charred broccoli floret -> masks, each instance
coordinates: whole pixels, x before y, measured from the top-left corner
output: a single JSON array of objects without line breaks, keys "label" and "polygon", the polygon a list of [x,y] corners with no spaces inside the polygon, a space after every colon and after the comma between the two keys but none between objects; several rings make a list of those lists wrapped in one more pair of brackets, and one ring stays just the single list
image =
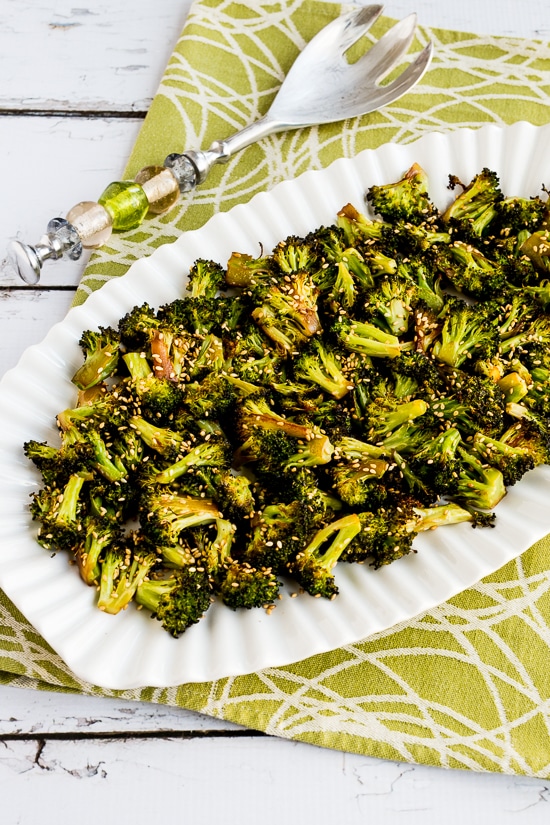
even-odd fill
[{"label": "charred broccoli floret", "polygon": [[193,565],[173,571],[169,577],[161,578],[149,578],[140,582],[136,589],[135,598],[137,604],[151,611],[152,617],[158,620],[171,636],[176,638],[201,619],[210,606],[212,598],[212,592],[208,576],[204,570]]},{"label": "charred broccoli floret", "polygon": [[97,385],[113,374],[117,368],[119,359],[119,352],[120,336],[118,331],[110,327],[106,328],[100,327],[98,331],[87,330],[82,333],[79,343],[84,355],[84,362],[73,375],[72,381],[81,391]]},{"label": "charred broccoli floret", "polygon": [[343,517],[318,530],[305,547],[299,551],[289,565],[290,573],[310,595],[332,598],[337,595],[338,589],[334,577],[334,568],[348,545],[361,530],[361,522],[356,514],[352,514]]}]

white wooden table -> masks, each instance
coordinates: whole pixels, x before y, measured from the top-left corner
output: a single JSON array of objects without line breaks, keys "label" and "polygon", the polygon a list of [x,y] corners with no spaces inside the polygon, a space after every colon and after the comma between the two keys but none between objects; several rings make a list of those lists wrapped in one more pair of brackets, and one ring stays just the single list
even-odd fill
[{"label": "white wooden table", "polygon": [[[550,818],[550,785],[548,781],[435,769],[344,754],[263,736],[195,714],[145,704],[0,688],[0,820],[3,825],[48,825],[174,821],[204,824],[219,821],[273,825],[281,821],[352,824],[366,822],[414,825],[481,823],[547,823]],[[59,0],[51,7],[36,0],[0,0],[0,262],[9,238],[37,242],[51,216],[63,214],[79,200],[92,199],[120,173],[185,19],[190,0],[132,0],[99,0],[90,8]],[[13,367],[27,345],[40,341],[51,325],[64,317],[86,260],[75,263],[59,262],[46,267],[39,288],[26,288],[0,263],[0,371]],[[471,31],[550,38],[550,2],[544,0],[397,0],[386,5],[386,13],[398,17],[416,10],[422,23]]]}]

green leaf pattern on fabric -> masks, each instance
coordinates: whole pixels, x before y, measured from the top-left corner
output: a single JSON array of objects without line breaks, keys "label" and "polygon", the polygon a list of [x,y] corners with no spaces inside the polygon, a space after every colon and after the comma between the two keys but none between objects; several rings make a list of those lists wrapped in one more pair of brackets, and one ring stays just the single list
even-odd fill
[{"label": "green leaf pattern on fabric", "polygon": [[[23,687],[119,697],[186,707],[272,734],[328,747],[392,759],[466,769],[550,777],[550,541],[547,537],[490,577],[426,614],[361,642],[292,665],[210,683],[173,688],[108,691],[80,682],[0,592],[0,682]],[[523,119],[539,125],[549,121],[550,46],[523,39],[478,36],[442,30],[420,29],[414,48],[418,51],[430,38],[436,47],[432,66],[417,88],[383,111],[357,120],[271,137],[217,168],[197,192],[164,216],[151,219],[136,231],[113,237],[108,246],[93,255],[75,299],[78,303],[110,277],[123,274],[135,259],[176,238],[184,230],[198,228],[213,215],[306,170],[324,167],[335,159],[391,141],[409,143],[430,130],[449,130],[491,122],[506,124]],[[132,178],[142,166],[162,162],[169,152],[207,147],[213,139],[222,139],[264,113],[299,49],[325,24],[347,7],[309,0],[242,4],[225,0],[196,0],[123,175]],[[392,23],[384,18],[371,31],[374,40]]]}]

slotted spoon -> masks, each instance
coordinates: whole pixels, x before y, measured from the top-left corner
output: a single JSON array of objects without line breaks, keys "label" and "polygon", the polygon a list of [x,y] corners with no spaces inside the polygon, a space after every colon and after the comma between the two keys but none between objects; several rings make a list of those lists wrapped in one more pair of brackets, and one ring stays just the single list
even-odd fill
[{"label": "slotted spoon", "polygon": [[[204,181],[213,165],[228,161],[232,155],[266,136],[279,132],[357,117],[374,111],[399,98],[418,82],[428,67],[432,53],[432,44],[428,43],[409,65],[390,84],[381,82],[396,68],[409,49],[416,31],[417,19],[414,13],[397,23],[353,63],[346,56],[351,47],[363,37],[383,11],[383,5],[369,5],[350,12],[332,21],[313,38],[295,60],[267,113],[260,119],[224,140],[214,141],[207,150],[192,150],[169,155],[164,163],[176,179],[181,193],[188,192]],[[34,247],[18,241],[11,242],[8,254],[17,273],[26,283],[35,284],[39,280],[43,263],[49,259],[55,260],[65,256],[77,261],[84,247],[94,248],[93,242],[88,242],[82,231],[63,218],[54,218],[49,222],[46,233]]]}]

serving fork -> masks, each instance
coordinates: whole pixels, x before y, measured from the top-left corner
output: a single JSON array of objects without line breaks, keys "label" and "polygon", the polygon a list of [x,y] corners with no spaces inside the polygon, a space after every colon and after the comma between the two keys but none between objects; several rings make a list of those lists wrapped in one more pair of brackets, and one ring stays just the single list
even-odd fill
[{"label": "serving fork", "polygon": [[53,218],[49,223],[45,234],[34,247],[19,241],[11,241],[8,255],[18,275],[29,284],[38,283],[44,261],[66,257],[77,261],[85,248],[96,248],[104,244],[113,230],[121,231],[137,227],[149,212],[159,214],[171,208],[183,193],[187,193],[203,182],[214,165],[226,162],[237,152],[271,134],[358,117],[382,108],[402,96],[420,80],[430,63],[433,47],[429,42],[392,82],[382,83],[399,65],[411,46],[417,27],[417,14],[411,14],[394,25],[354,62],[348,59],[350,49],[366,34],[383,10],[383,5],[368,5],[342,15],[323,28],[304,48],[291,67],[270,107],[264,116],[226,139],[214,141],[207,150],[191,150],[168,155],[163,166],[147,167],[138,174],[135,180],[110,184],[97,202],[83,202],[72,208],[65,218]]}]

